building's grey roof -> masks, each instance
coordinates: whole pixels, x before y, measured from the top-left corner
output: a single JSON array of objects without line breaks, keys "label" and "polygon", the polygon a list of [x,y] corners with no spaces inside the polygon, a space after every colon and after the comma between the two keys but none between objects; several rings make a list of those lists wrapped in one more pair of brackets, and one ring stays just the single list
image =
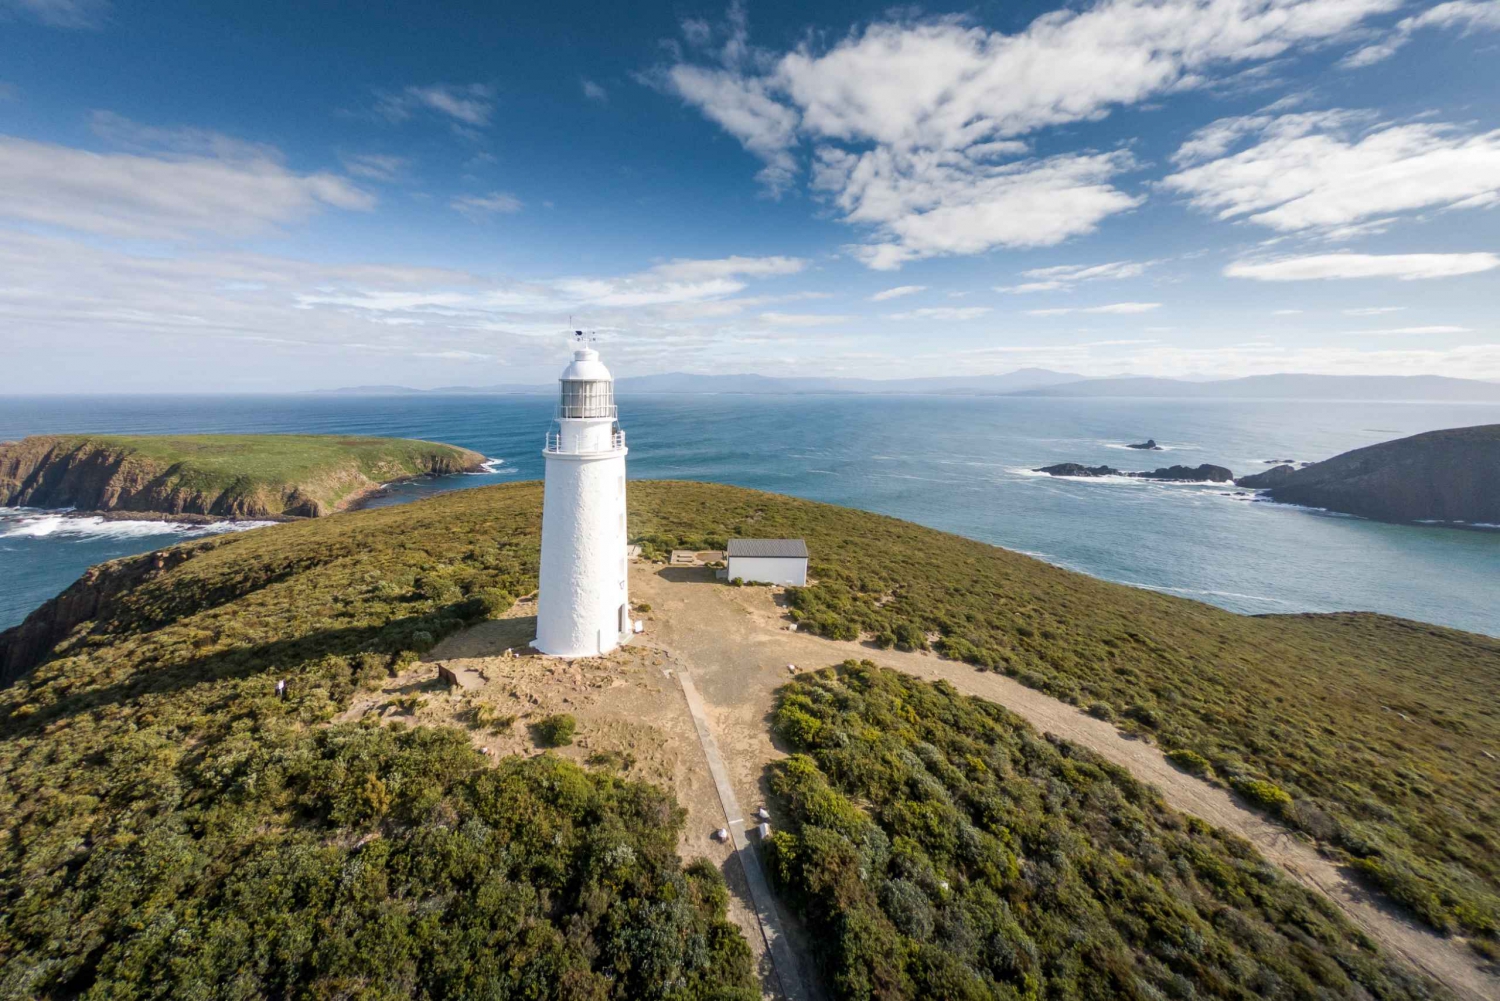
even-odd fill
[{"label": "building's grey roof", "polygon": [[727,555],[731,557],[770,558],[808,558],[808,552],[803,539],[730,539],[728,543]]}]

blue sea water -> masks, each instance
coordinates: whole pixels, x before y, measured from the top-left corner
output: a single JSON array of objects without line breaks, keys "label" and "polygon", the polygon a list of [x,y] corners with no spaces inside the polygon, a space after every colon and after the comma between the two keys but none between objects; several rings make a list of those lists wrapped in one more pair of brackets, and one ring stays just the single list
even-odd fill
[{"label": "blue sea water", "polygon": [[[1389,525],[1263,502],[1230,486],[1055,479],[1029,470],[1063,460],[1135,469],[1210,462],[1244,473],[1264,469],[1268,459],[1318,460],[1360,446],[1437,428],[1500,422],[1500,406],[1473,404],[870,396],[698,396],[622,397],[621,422],[630,437],[629,476],[719,481],[873,510],[1016,550],[1102,578],[1198,599],[1242,613],[1372,610],[1500,636],[1500,531]],[[400,485],[381,504],[408,502],[438,491],[542,476],[541,444],[554,404],[542,396],[384,396],[0,397],[0,441],[38,433],[300,432],[393,435],[439,440],[473,448],[498,461],[494,472]],[[147,523],[90,522],[37,512],[0,513],[0,629],[14,624],[94,563],[174,543],[194,532]],[[1151,436],[1165,447],[1163,452],[1133,452],[1122,446]]]}]

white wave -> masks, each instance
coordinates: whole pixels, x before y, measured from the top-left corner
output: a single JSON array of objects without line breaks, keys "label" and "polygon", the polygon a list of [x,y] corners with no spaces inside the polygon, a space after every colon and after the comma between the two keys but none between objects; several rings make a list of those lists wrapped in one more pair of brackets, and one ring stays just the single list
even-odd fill
[{"label": "white wave", "polygon": [[1158,442],[1158,449],[1133,449],[1128,444],[1106,441],[1099,441],[1095,443],[1108,448],[1133,452],[1139,454],[1148,454],[1155,451],[1185,451],[1198,450],[1199,446],[1188,444],[1169,444]]},{"label": "white wave", "polygon": [[98,516],[76,516],[59,511],[0,517],[0,538],[132,539],[166,535],[188,538],[242,531],[277,524],[270,521],[225,521],[206,524],[192,524],[146,520],[111,520]]},{"label": "white wave", "polygon": [[1219,590],[1164,586],[1124,580],[1115,580],[1115,582],[1129,586],[1159,592],[1165,592],[1177,594],[1225,597],[1285,605],[1295,604],[1282,599],[1266,596]]}]

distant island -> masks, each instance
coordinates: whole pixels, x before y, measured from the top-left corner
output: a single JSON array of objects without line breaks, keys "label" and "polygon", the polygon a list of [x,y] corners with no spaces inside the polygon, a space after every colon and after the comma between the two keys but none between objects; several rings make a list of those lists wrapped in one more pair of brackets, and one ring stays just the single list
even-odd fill
[{"label": "distant island", "polygon": [[166,436],[46,435],[0,444],[0,507],[30,506],[188,518],[272,519],[318,517],[352,506],[376,492],[382,484],[416,477],[477,470],[485,460],[481,454],[455,446],[409,439],[312,435],[200,435]]},{"label": "distant island", "polygon": [[1349,400],[1377,401],[1436,400],[1448,402],[1500,402],[1500,383],[1435,376],[1352,376],[1284,373],[1224,380],[1198,381],[1142,377],[1094,379],[1022,390],[1012,395],[1084,398],[1088,397]]},{"label": "distant island", "polygon": [[1323,508],[1377,520],[1397,522],[1431,522],[1500,525],[1500,424],[1433,431],[1358,449],[1300,468],[1284,465],[1236,480],[1238,486],[1266,490],[1273,501]]},{"label": "distant island", "polygon": [[[1285,373],[1226,380],[1195,381],[1148,377],[1088,378],[1079,375],[1037,368],[1025,368],[1004,374],[887,379],[780,377],[751,374],[721,374],[669,373],[616,379],[616,395],[653,394],[841,395],[850,394],[980,396],[1266,399],[1348,400],[1381,401],[1434,400],[1449,402],[1500,402],[1500,383],[1438,376],[1350,376]],[[554,385],[502,384],[485,386],[450,386],[424,390],[392,385],[350,387],[321,391],[329,395],[378,396],[411,395],[553,395]]]}]

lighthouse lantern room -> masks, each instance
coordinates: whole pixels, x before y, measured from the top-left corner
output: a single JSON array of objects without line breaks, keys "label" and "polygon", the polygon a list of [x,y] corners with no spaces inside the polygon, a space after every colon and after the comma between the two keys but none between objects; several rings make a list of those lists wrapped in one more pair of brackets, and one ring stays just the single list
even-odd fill
[{"label": "lighthouse lantern room", "polygon": [[562,372],[555,431],[549,432],[544,446],[545,473],[536,648],[546,654],[564,657],[590,656],[612,650],[630,635],[627,563],[625,484],[625,435],[618,427],[612,376],[581,331],[576,331],[571,364]]}]

